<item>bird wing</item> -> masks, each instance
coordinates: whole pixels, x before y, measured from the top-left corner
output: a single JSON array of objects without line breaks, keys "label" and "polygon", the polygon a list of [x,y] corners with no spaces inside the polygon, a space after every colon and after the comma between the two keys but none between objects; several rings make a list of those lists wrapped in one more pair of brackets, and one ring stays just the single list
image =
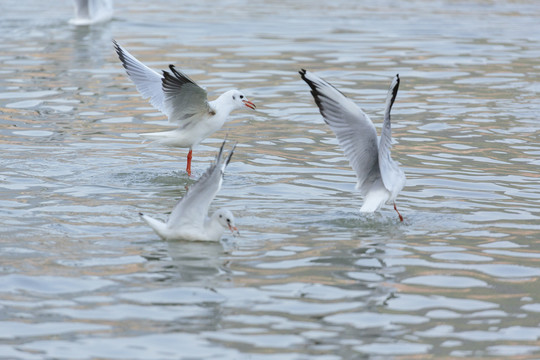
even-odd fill
[{"label": "bird wing", "polygon": [[179,122],[181,127],[189,126],[190,122],[210,115],[214,115],[215,111],[210,107],[207,97],[207,92],[185,74],[175,68],[174,65],[169,65],[170,71],[163,71],[162,88],[165,96],[164,106],[169,117],[169,120],[173,120]]},{"label": "bird wing", "polygon": [[358,188],[364,193],[363,185],[370,174],[376,167],[378,159],[378,155],[377,136],[375,128],[371,120],[355,103],[330,84],[312,73],[302,69],[300,72],[301,78],[311,87],[311,93],[314,98],[325,121],[331,128],[335,134],[341,147],[349,160],[351,166],[356,173],[358,181]]},{"label": "bird wing", "polygon": [[378,152],[379,167],[381,175],[385,188],[392,193],[394,189],[398,186],[398,182],[401,181],[399,176],[396,176],[396,172],[399,172],[397,164],[391,157],[392,138],[391,129],[391,121],[390,112],[398,91],[400,82],[399,75],[396,75],[392,82],[388,92],[385,104],[385,108],[384,121],[379,144],[379,154]]},{"label": "bird wing", "polygon": [[235,144],[226,158],[223,153],[225,142],[224,140],[215,161],[197,181],[191,186],[186,194],[176,205],[170,215],[167,224],[170,227],[181,227],[186,224],[196,226],[198,225],[202,227],[207,216],[210,204],[221,187],[223,179],[224,171],[230,161],[236,146]]},{"label": "bird wing", "polygon": [[165,104],[165,95],[162,86],[162,82],[163,76],[149,68],[138,60],[114,40],[113,41],[116,51],[129,77],[135,85],[138,91],[142,94],[143,98],[149,98],[150,103],[157,109],[168,116],[169,116]]}]

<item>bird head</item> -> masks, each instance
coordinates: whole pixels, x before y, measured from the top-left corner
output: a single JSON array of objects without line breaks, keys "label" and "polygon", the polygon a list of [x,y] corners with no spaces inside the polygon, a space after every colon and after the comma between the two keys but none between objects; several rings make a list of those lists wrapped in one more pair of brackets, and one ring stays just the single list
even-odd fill
[{"label": "bird head", "polygon": [[235,221],[234,216],[230,210],[226,209],[221,209],[216,212],[216,216],[219,223],[223,228],[228,229],[230,230],[233,235],[238,235],[239,233],[238,229],[235,225]]},{"label": "bird head", "polygon": [[243,108],[244,106],[249,108],[253,110],[255,110],[256,107],[254,103],[248,100],[248,98],[241,92],[237,90],[232,90],[228,93],[233,103],[235,103],[235,107],[239,109]]}]

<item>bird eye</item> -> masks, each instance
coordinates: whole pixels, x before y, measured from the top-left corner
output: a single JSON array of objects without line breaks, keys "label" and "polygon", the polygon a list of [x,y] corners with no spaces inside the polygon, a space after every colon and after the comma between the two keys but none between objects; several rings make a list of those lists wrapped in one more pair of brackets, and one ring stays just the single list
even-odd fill
[{"label": "bird eye", "polygon": [[219,217],[222,218],[223,217],[220,213]]},{"label": "bird eye", "polygon": [[245,97],[242,95],[240,95],[240,99],[243,99]]},{"label": "bird eye", "polygon": [[231,222],[230,219],[227,218],[226,220],[229,224]]}]

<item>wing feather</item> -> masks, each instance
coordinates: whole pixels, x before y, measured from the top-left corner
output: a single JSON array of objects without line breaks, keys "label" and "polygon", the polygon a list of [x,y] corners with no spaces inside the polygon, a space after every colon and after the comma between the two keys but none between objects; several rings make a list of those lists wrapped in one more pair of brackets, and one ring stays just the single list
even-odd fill
[{"label": "wing feather", "polygon": [[164,104],[170,120],[178,121],[179,123],[188,122],[190,118],[197,117],[201,117],[214,114],[208,102],[206,90],[199,86],[185,74],[177,70],[173,65],[169,65],[170,71],[163,71],[162,86],[165,98]]},{"label": "wing feather", "polygon": [[114,40],[112,40],[119,58],[123,65],[129,78],[133,81],[137,89],[145,99],[149,99],[150,103],[157,109],[168,116],[168,115],[165,105],[165,96],[162,87],[162,76],[155,71],[149,68],[138,60]]},{"label": "wing feather", "polygon": [[392,138],[391,129],[391,118],[390,114],[392,106],[396,98],[400,83],[399,74],[394,77],[388,92],[385,104],[385,110],[383,128],[381,134],[379,146],[379,152],[378,156],[381,175],[385,188],[392,193],[399,187],[399,182],[402,182],[401,177],[395,175],[400,172],[400,170],[396,162],[391,157]]},{"label": "wing feather", "polygon": [[334,132],[358,179],[358,188],[364,193],[367,191],[366,186],[366,180],[373,178],[373,171],[378,171],[378,153],[377,136],[375,128],[369,117],[351,100],[329,83],[310,72],[301,69],[300,74],[302,78],[311,88],[311,93],[314,98],[325,121]]},{"label": "wing feather", "polygon": [[223,179],[224,172],[226,167],[229,163],[235,150],[236,144],[235,144],[226,158],[223,153],[225,142],[224,140],[214,162],[198,180],[191,186],[186,194],[176,205],[170,215],[167,224],[168,227],[180,227],[186,224],[197,226],[198,225],[202,227],[208,214],[209,207],[215,196],[220,189]]}]

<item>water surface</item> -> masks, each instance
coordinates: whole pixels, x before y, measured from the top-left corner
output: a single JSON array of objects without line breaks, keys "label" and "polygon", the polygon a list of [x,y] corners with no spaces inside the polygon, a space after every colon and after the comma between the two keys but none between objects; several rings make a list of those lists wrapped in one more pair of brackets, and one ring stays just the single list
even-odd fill
[{"label": "water surface", "polygon": [[[535,2],[448,2],[444,1],[328,2],[299,1],[289,4],[274,1],[178,2],[159,0],[148,4],[127,0],[117,1],[114,21],[96,26],[78,28],[67,24],[73,10],[66,4],[3,0],[0,27],[0,314],[0,357],[7,359],[315,359],[459,357],[536,358],[540,352],[540,268],[539,101],[540,9]],[[239,145],[212,210],[226,206],[234,212],[242,235],[213,244],[162,241],[138,218],[139,211],[164,219],[192,181],[184,173],[186,150],[143,145],[138,133],[168,129],[166,120],[138,95],[115,56],[110,39],[114,38],[152,68],[164,69],[172,62],[208,89],[211,99],[228,89],[241,88],[257,105],[258,112],[235,111],[226,127],[194,150],[193,179],[203,174],[225,135]],[[308,89],[296,72],[302,67],[319,73],[362,106],[380,130],[386,91],[396,72],[403,79],[393,111],[394,158],[402,164],[409,181],[396,202],[406,221],[401,224],[390,205],[371,216],[360,215],[361,197],[354,189],[355,177],[329,128],[323,123]]]}]

